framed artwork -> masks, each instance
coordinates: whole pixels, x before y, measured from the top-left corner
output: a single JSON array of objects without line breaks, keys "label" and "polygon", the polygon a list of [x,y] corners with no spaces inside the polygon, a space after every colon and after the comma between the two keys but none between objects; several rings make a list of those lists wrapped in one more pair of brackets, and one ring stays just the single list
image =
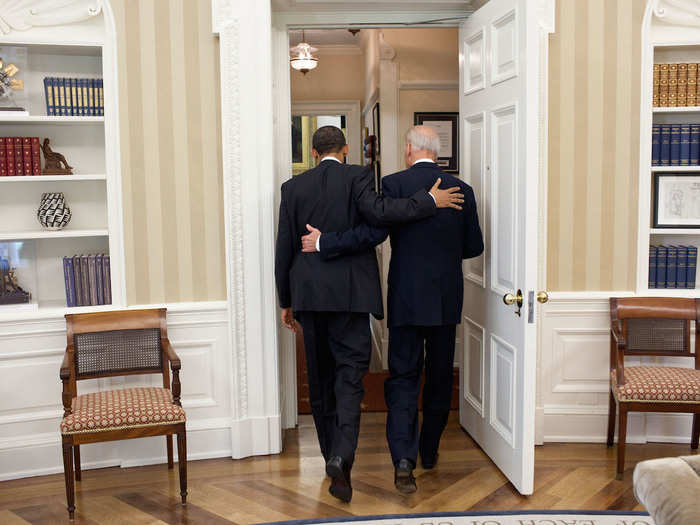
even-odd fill
[{"label": "framed artwork", "polygon": [[457,174],[459,170],[459,155],[458,124],[459,114],[456,112],[416,112],[414,115],[414,125],[422,125],[427,126],[435,130],[440,139],[440,148],[438,155],[437,163],[445,172],[450,173]]},{"label": "framed artwork", "polygon": [[291,124],[292,144],[292,160],[293,176],[312,168],[311,146],[312,126],[312,117],[306,116],[292,116]]},{"label": "framed artwork", "polygon": [[700,228],[700,173],[687,175],[656,173],[654,179],[654,211],[653,218],[654,228]]}]

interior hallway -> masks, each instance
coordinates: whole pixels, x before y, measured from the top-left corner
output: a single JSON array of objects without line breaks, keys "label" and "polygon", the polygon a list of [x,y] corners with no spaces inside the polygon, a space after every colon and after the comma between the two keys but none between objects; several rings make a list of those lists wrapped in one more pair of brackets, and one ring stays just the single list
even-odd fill
[{"label": "interior hallway", "polygon": [[[344,505],[328,494],[324,470],[310,416],[302,416],[299,429],[288,431],[285,436],[285,452],[277,456],[256,457],[238,461],[223,458],[189,462],[188,507],[180,507],[178,492],[177,467],[169,472],[164,465],[120,469],[116,467],[83,472],[83,481],[76,486],[76,523],[130,524],[177,523],[255,523],[294,519],[355,515],[410,513],[458,510],[559,509],[601,509],[644,510],[637,504],[632,491],[632,471],[637,461],[653,457],[690,455],[690,446],[662,444],[628,445],[625,480],[615,480],[615,452],[601,444],[549,444],[536,448],[535,494],[527,498],[520,496],[459,426],[457,412],[453,412],[443,438],[438,466],[432,471],[416,470],[418,493],[405,497],[395,491],[384,431],[385,413],[364,414],[356,464],[353,473],[354,496],[350,505]],[[66,518],[63,473],[0,483],[0,522],[7,525],[30,523],[64,523]]]}]

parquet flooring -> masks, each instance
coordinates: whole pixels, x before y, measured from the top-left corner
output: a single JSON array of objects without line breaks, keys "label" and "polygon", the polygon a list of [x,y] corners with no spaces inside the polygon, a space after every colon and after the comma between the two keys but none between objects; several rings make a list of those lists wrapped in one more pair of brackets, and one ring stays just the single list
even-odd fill
[{"label": "parquet flooring", "polygon": [[[126,469],[114,468],[83,471],[83,481],[76,486],[76,524],[159,524],[163,523],[244,524],[304,518],[462,510],[494,510],[527,509],[644,510],[636,502],[632,489],[632,471],[637,461],[648,458],[691,454],[689,446],[661,444],[628,445],[626,473],[623,480],[615,479],[615,452],[602,444],[549,444],[536,448],[535,493],[527,498],[519,495],[487,457],[458,425],[456,413],[452,414],[442,442],[438,466],[432,471],[416,470],[418,492],[409,496],[400,495],[393,488],[393,472],[385,439],[384,414],[364,414],[357,459],[353,474],[354,497],[350,505],[340,503],[328,494],[323,464],[310,417],[304,416],[298,429],[286,432],[284,454],[235,461],[225,458],[190,462],[188,506],[179,505],[177,468],[169,472],[164,464]],[[0,482],[0,524],[32,524],[67,523],[63,474]]]}]

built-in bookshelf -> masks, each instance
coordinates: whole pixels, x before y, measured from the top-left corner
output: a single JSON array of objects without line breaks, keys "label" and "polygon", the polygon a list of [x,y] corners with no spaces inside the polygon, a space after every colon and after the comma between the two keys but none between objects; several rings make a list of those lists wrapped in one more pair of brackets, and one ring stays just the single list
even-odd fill
[{"label": "built-in bookshelf", "polygon": [[[637,291],[640,295],[688,297],[700,296],[700,280],[695,271],[695,281],[686,288],[672,288],[668,282],[661,288],[656,279],[656,253],[674,252],[674,260],[665,260],[675,265],[674,273],[680,271],[675,253],[685,253],[687,247],[700,247],[700,229],[682,225],[680,218],[677,224],[657,224],[655,220],[657,201],[656,180],[671,177],[685,185],[695,175],[700,176],[700,164],[697,160],[691,161],[689,153],[690,135],[686,128],[695,124],[700,125],[700,90],[697,82],[700,78],[696,72],[700,64],[700,28],[680,26],[659,19],[657,13],[652,13],[650,20],[645,20],[642,56],[642,88],[640,122],[640,147]],[[667,148],[664,159],[660,159],[661,130],[668,134],[669,142],[671,129],[680,130],[682,124],[689,141],[680,153],[680,131],[676,134],[673,156]],[[659,192],[661,199],[668,198],[669,193]],[[684,266],[683,272],[687,277],[689,270]],[[689,178],[677,180],[674,176]],[[670,142],[665,146],[670,149]]]},{"label": "built-in bookshelf", "polygon": [[[121,193],[119,177],[118,114],[117,110],[114,42],[105,40],[103,14],[92,19],[67,26],[29,28],[6,39],[0,34],[0,47],[17,46],[27,49],[27,63],[23,72],[26,115],[0,111],[0,137],[30,137],[49,138],[52,150],[63,154],[73,169],[72,175],[0,176],[0,256],[9,258],[19,285],[33,296],[29,305],[0,305],[0,319],[61,316],[65,313],[109,309],[124,305],[123,263],[121,232]],[[71,308],[67,306],[64,257],[108,254],[111,261],[111,305],[94,304]],[[104,79],[104,116],[56,116],[48,114],[44,82],[46,77]],[[72,216],[68,225],[62,230],[50,230],[41,226],[36,216],[42,193],[63,193]]]}]

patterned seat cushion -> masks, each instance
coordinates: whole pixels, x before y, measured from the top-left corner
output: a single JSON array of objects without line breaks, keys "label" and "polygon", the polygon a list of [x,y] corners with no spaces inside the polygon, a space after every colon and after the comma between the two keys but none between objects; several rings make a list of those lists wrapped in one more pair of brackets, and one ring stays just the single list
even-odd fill
[{"label": "patterned seat cushion", "polygon": [[625,384],[618,387],[615,372],[611,373],[613,389],[619,401],[700,403],[700,370],[676,367],[631,366],[624,368]]},{"label": "patterned seat cushion", "polygon": [[64,418],[60,425],[61,434],[71,434],[112,430],[155,425],[180,423],[185,421],[185,411],[179,406],[173,403],[170,390],[156,387],[139,387],[133,388],[92,393],[77,396],[72,402],[72,414]]}]

